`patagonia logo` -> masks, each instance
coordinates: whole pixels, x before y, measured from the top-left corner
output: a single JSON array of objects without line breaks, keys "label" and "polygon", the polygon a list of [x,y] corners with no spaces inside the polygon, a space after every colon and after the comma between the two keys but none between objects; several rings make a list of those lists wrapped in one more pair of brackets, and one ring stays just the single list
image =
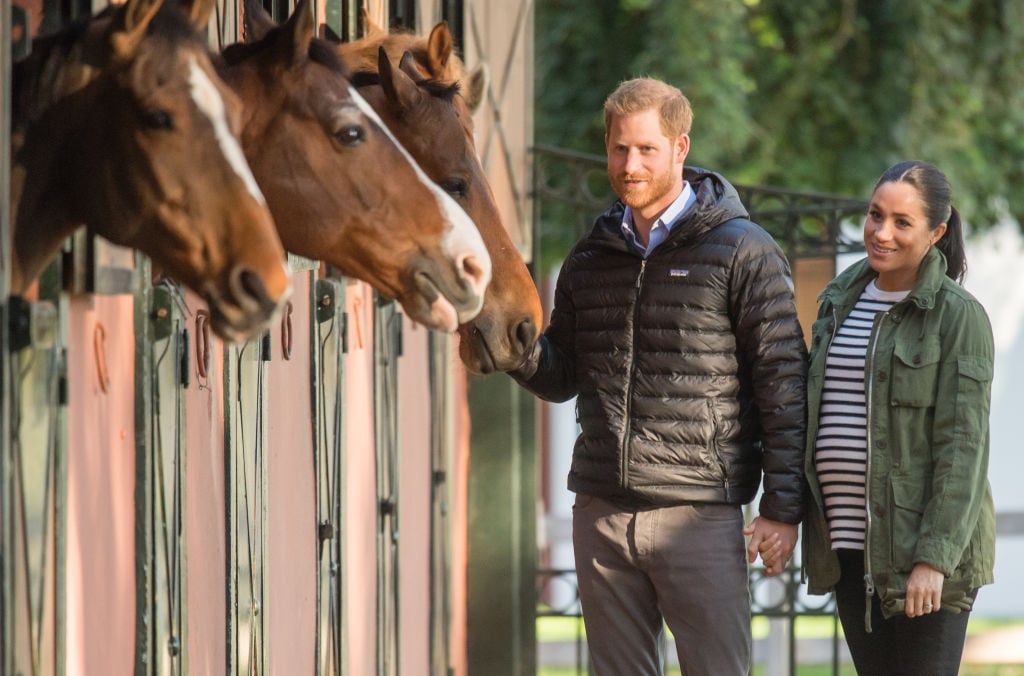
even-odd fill
[{"label": "patagonia logo", "polygon": [[690,271],[688,269],[676,268],[672,268],[670,271],[670,277],[687,277]]}]

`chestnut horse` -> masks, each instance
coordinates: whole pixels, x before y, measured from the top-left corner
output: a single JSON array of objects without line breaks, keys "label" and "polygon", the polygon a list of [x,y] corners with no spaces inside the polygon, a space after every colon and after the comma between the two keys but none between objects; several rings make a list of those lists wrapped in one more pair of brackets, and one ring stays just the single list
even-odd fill
[{"label": "chestnut horse", "polygon": [[205,27],[213,3],[203,0],[175,3],[158,0],[130,0],[53,35],[35,41],[32,54],[14,65],[12,201],[12,293],[23,294],[74,229],[81,225],[119,245],[137,248],[152,258],[157,267],[197,291],[210,306],[212,328],[227,340],[242,340],[265,329],[291,293],[284,253],[269,211],[232,129],[241,108],[236,96],[216,77],[200,27]]},{"label": "chestnut horse", "polygon": [[291,252],[328,262],[345,274],[367,281],[383,294],[399,301],[411,318],[430,327],[452,331],[479,312],[491,273],[490,258],[472,221],[455,201],[430,181],[362,97],[351,87],[342,63],[331,45],[314,37],[315,24],[308,0],[302,0],[286,22],[278,27],[257,3],[246,3],[246,26],[259,40],[226,47],[220,74],[245,103],[242,145],[274,216],[283,245]]},{"label": "chestnut horse", "polygon": [[[373,26],[368,37],[336,46],[351,70],[378,72],[379,80],[356,74],[357,87],[427,173],[461,204],[474,220],[491,255],[494,273],[479,316],[460,327],[460,358],[469,370],[480,373],[511,370],[520,366],[535,344],[542,321],[541,303],[531,275],[504,226],[475,147],[472,114],[475,101],[464,96],[463,86],[472,93],[472,80],[464,79],[462,63],[453,53],[453,41],[445,23],[435,26],[428,39],[410,34],[387,34]],[[391,61],[400,59],[400,67],[392,68]]]}]

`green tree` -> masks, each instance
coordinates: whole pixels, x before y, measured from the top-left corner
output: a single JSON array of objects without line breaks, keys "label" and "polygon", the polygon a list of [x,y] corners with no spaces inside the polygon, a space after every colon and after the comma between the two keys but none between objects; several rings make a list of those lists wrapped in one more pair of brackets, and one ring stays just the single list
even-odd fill
[{"label": "green tree", "polygon": [[602,100],[621,80],[643,74],[677,83],[693,102],[695,113],[690,163],[719,170],[736,182],[865,197],[879,174],[898,159],[920,158],[933,162],[950,176],[961,212],[977,231],[995,222],[1004,203],[1019,222],[1024,218],[1024,192],[1017,189],[1024,178],[1024,2],[1013,0],[631,0],[594,3],[577,0],[538,0],[536,7],[536,143],[603,154]]}]

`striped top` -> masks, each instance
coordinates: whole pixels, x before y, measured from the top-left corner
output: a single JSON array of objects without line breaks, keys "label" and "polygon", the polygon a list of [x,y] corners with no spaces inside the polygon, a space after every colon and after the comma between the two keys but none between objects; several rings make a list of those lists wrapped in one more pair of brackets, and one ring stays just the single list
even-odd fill
[{"label": "striped top", "polygon": [[865,359],[873,323],[879,313],[886,313],[894,304],[907,296],[909,291],[886,292],[878,289],[873,280],[865,289],[849,315],[838,329],[826,355],[824,382],[814,458],[823,496],[833,549],[864,550],[866,509],[865,504],[865,482],[867,461],[865,387]]}]

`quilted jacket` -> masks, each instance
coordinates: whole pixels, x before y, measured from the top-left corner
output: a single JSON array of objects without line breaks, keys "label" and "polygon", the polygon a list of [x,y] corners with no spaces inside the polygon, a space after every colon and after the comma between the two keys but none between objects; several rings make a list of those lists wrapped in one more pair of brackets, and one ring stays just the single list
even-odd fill
[{"label": "quilted jacket", "polygon": [[512,375],[526,388],[543,399],[564,402],[575,395],[580,434],[575,444],[568,485],[573,491],[636,506],[699,502],[750,503],[765,473],[760,515],[794,524],[802,517],[806,350],[796,312],[788,264],[778,245],[762,228],[750,221],[735,189],[718,174],[688,167],[683,174],[695,191],[696,202],[680,216],[666,240],[645,258],[625,241],[620,226],[624,207],[619,201],[597,220],[592,231],[573,248],[560,270],[550,322],[526,365]]}]

